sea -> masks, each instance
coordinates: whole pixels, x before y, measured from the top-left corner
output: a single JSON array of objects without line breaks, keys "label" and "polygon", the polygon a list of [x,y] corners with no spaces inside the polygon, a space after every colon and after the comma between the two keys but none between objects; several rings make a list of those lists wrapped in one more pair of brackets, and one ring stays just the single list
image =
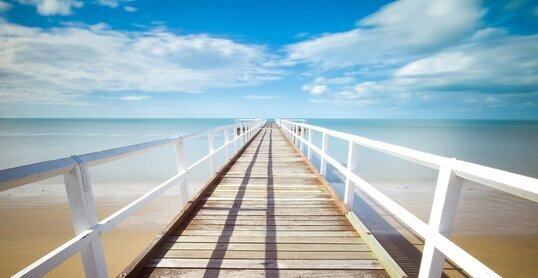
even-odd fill
[{"label": "sea", "polygon": [[[425,152],[483,165],[531,177],[538,178],[538,121],[510,120],[445,120],[373,119],[307,119],[307,123]],[[219,126],[233,124],[234,119],[0,119],[0,170],[33,163],[141,143],[177,135],[184,135]],[[528,258],[535,260],[538,256],[538,206],[534,203],[476,184],[465,183],[455,222],[454,240],[469,248],[472,255],[492,264],[492,268],[500,273],[514,277],[524,277],[528,274],[538,274],[538,268]],[[364,147],[359,147],[356,173],[423,220],[428,220],[432,201],[437,171]],[[171,177],[177,172],[174,144],[139,155],[92,167],[90,173],[97,200],[116,200],[128,195],[129,201]],[[65,193],[61,176],[27,186],[0,192],[0,210],[6,208],[3,215],[15,212],[15,207],[34,206],[44,206],[48,203],[66,202],[57,196]],[[187,164],[193,163],[208,153],[208,138],[199,138],[185,143]],[[347,164],[348,142],[330,137],[328,153],[343,165]],[[191,173],[189,180],[191,194],[195,193],[210,176],[206,163]],[[327,178],[339,194],[343,194],[343,179],[334,167],[329,167]],[[224,142],[223,133],[216,133],[216,147]],[[321,135],[313,133],[313,141],[318,147],[321,143]],[[4,226],[0,231],[0,238],[13,231]],[[226,163],[222,152],[217,158],[219,166]],[[6,251],[0,254],[1,260],[12,258]],[[498,245],[483,242],[489,235]],[[40,256],[34,255],[20,263],[30,262]],[[319,157],[314,156],[314,164],[319,166]],[[356,202],[355,210],[361,210],[360,202]],[[1,275],[13,274],[11,268]],[[362,194],[358,191],[356,199]],[[496,258],[492,252],[499,253]],[[5,244],[0,249],[8,248]],[[517,246],[511,249],[506,246]]]}]

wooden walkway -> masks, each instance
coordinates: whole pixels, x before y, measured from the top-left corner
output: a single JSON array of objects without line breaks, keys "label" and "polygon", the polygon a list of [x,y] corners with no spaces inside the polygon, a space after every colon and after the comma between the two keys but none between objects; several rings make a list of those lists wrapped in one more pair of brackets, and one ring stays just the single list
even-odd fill
[{"label": "wooden walkway", "polygon": [[239,153],[182,213],[162,236],[155,240],[147,250],[120,276],[153,277],[365,277],[389,277],[376,257],[345,216],[345,207],[309,164],[286,139],[274,124],[267,124],[243,151]]}]

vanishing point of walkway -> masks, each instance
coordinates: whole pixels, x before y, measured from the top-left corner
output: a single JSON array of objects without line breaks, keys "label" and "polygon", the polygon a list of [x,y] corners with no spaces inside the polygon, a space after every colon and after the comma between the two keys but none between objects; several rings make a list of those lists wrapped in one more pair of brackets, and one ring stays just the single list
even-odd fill
[{"label": "vanishing point of walkway", "polygon": [[387,273],[344,215],[342,203],[317,174],[312,167],[287,140],[275,124],[267,124],[246,148],[235,157],[194,201],[192,205],[161,238],[127,269],[126,276],[161,277],[371,277],[388,277]]}]

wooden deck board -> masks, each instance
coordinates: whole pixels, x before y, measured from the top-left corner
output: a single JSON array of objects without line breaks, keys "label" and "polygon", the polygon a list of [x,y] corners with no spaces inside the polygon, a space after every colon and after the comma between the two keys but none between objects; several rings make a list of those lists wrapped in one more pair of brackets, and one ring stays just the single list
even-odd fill
[{"label": "wooden deck board", "polygon": [[131,276],[154,277],[362,277],[389,277],[380,262],[345,216],[340,202],[312,169],[287,141],[275,125],[268,125],[255,137],[238,158],[223,171],[219,173],[217,181],[198,197],[199,202],[183,221],[169,230],[144,261],[140,261],[137,273],[130,273]]}]

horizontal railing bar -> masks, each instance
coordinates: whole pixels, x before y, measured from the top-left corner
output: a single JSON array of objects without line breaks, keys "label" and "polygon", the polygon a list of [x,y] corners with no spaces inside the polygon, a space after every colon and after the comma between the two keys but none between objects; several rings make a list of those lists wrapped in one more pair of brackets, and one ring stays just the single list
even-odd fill
[{"label": "horizontal railing bar", "polygon": [[352,141],[359,145],[385,153],[397,156],[403,159],[411,161],[431,168],[438,169],[448,158],[423,152],[404,147],[386,143],[379,141],[345,133],[307,124],[291,122],[291,124],[314,130],[320,132],[325,133],[330,136],[348,141]]},{"label": "horizontal railing bar", "polygon": [[[484,166],[472,163],[457,160],[454,165],[453,171],[459,176],[463,178],[477,183],[482,184],[513,195],[536,202],[538,202],[538,179],[533,178]],[[491,178],[495,176],[495,180]]]},{"label": "horizontal railing bar", "polygon": [[[90,229],[83,232],[17,273],[12,277],[39,277],[44,275],[69,258],[99,238],[101,234],[109,231],[148,203],[156,198],[182,178],[194,167],[210,157],[251,133],[262,125],[265,121],[259,120],[256,125],[246,132],[225,143],[221,146],[195,163],[121,209],[101,221]],[[4,170],[0,170],[0,191],[69,172],[72,168],[81,163],[91,166],[100,164],[171,143],[181,140],[191,139],[208,134],[210,132],[216,132],[236,126],[228,125],[192,134],[185,137],[176,136],[144,143],[98,152],[55,160],[46,161]]]},{"label": "horizontal railing bar", "polygon": [[496,273],[488,267],[451,241],[439,233],[432,233],[429,237],[432,241],[437,249],[438,249],[447,257],[453,262],[460,267],[467,273],[472,277],[491,277],[500,278],[501,276]]},{"label": "horizontal railing bar", "polygon": [[[350,179],[355,185],[357,187],[365,192],[380,203],[412,229],[416,231],[420,236],[425,237],[428,229],[427,224],[395,202],[378,190],[341,164],[336,160],[311,143],[301,137],[297,136],[298,139],[302,141],[305,145],[313,150],[330,164],[334,166],[337,170]],[[289,131],[290,131],[287,127],[283,127]]]},{"label": "horizontal railing bar", "polygon": [[[527,199],[538,203],[538,179],[504,171],[489,167],[458,160],[456,160],[454,172],[460,177]],[[320,132],[324,132],[334,137],[345,140],[352,141],[357,144],[363,146],[386,153],[426,166],[437,169],[444,163],[451,159],[444,157],[435,155],[377,141],[361,137],[310,125],[288,122],[288,124],[302,126]]]},{"label": "horizontal railing bar", "polygon": [[188,172],[184,171],[179,173],[147,193],[137,199],[108,217],[98,223],[98,225],[95,229],[100,231],[102,233],[109,231],[125,219],[133,214],[140,209],[145,205],[160,195],[168,189],[184,176]]},{"label": "horizontal railing bar", "polygon": [[[385,195],[334,159],[315,146],[293,132],[289,128],[284,125],[280,125],[281,128],[288,132],[317,153],[346,177],[350,179],[356,187],[364,192],[381,205],[419,235],[423,238],[428,238],[434,246],[473,277],[500,277],[499,275],[438,232],[430,229],[427,224],[393,201]],[[488,167],[461,161],[456,161],[456,165],[453,170],[460,177],[502,190],[509,193],[531,200],[536,199],[535,193],[537,190],[537,180],[529,177],[503,171]],[[489,176],[501,177],[501,181],[492,180]]]},{"label": "horizontal railing bar", "polygon": [[41,180],[68,173],[73,167],[77,165],[76,161],[70,157],[40,162],[36,163],[2,170],[0,170],[0,191],[2,191],[19,186]]},{"label": "horizontal railing bar", "polygon": [[161,139],[144,143],[137,144],[119,148],[96,152],[86,154],[77,156],[75,156],[79,159],[89,167],[94,166],[123,158],[144,152],[157,147],[161,147],[168,144],[174,143],[182,139],[181,136],[168,137],[170,138]]},{"label": "horizontal railing bar", "polygon": [[[202,131],[183,136],[174,136],[166,138],[138,144],[101,151],[41,162],[0,170],[0,191],[6,190],[26,184],[42,180],[67,173],[80,162],[84,163],[89,167],[94,166],[123,158],[148,151],[152,149],[174,143],[180,140],[188,140],[207,135],[209,131]],[[233,124],[208,130],[218,131],[233,127]]]},{"label": "horizontal railing bar", "polygon": [[78,252],[83,248],[88,245],[99,237],[99,232],[95,230],[86,230],[65,243],[41,258],[25,268],[11,277],[42,277],[57,266]]}]

